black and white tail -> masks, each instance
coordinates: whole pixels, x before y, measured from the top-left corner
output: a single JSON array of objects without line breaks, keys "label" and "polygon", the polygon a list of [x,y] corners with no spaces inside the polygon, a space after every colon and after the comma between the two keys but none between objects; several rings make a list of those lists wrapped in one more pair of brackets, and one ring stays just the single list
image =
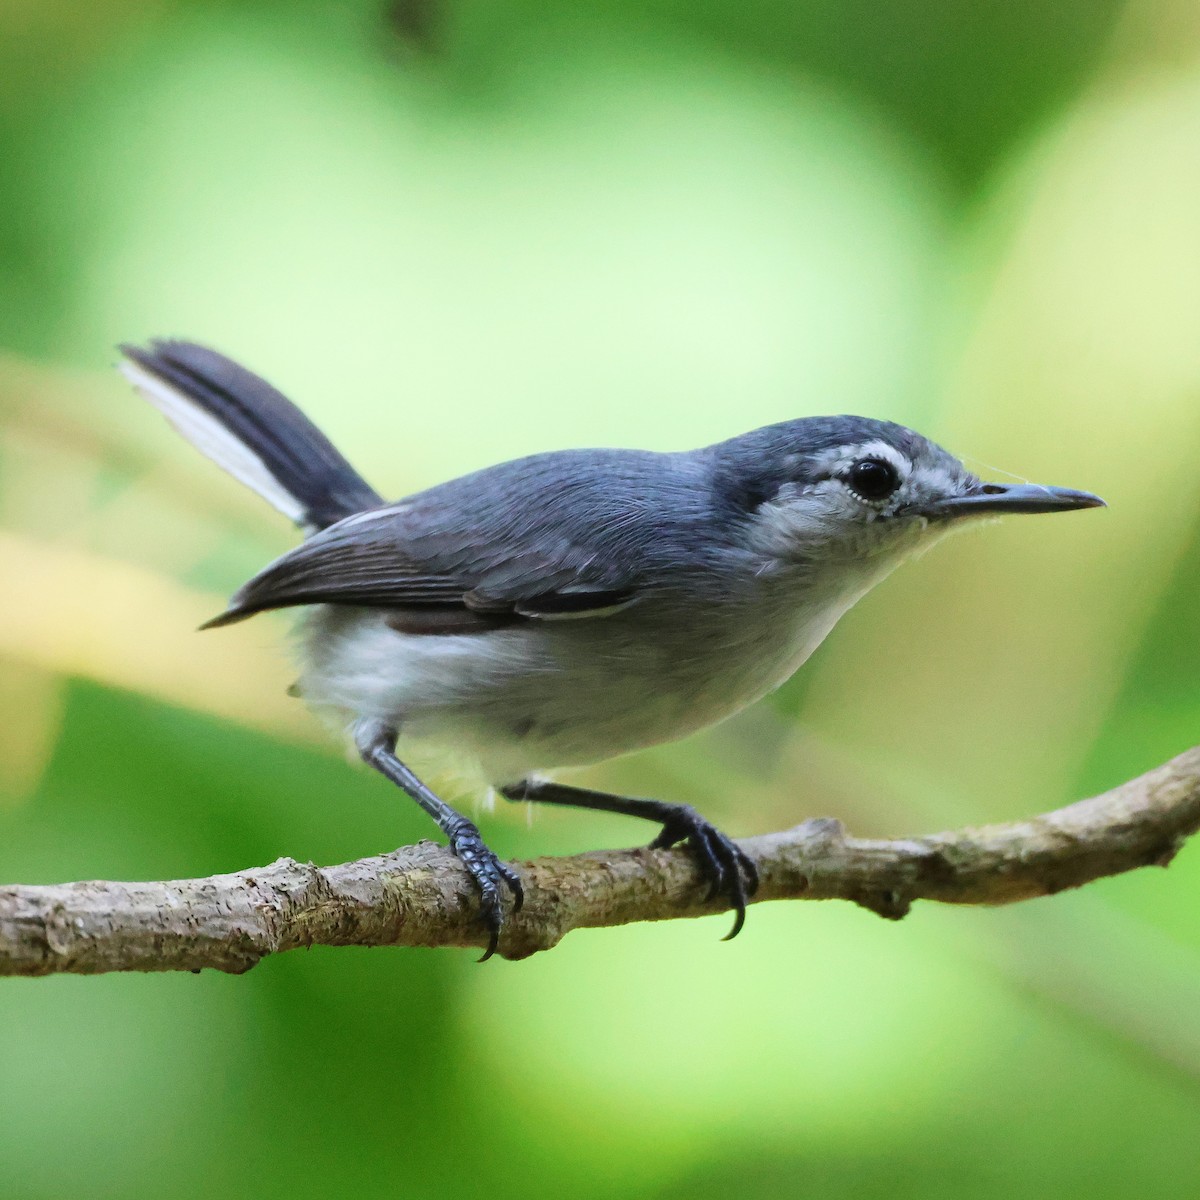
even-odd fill
[{"label": "black and white tail", "polygon": [[164,413],[175,428],[199,450],[310,534],[347,516],[383,504],[383,500],[300,410],[263,379],[213,350],[186,341],[157,340],[147,349],[125,345],[120,348],[126,359],[119,369],[144,397]]}]

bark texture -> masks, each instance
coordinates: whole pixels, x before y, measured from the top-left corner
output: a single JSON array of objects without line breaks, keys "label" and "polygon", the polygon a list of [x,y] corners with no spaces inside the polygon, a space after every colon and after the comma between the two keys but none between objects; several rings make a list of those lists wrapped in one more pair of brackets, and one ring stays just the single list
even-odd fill
[{"label": "bark texture", "polygon": [[[474,883],[445,848],[425,842],[380,856],[323,868],[285,858],[259,869],[190,880],[132,883],[93,881],[52,885],[0,885],[0,975],[215,969],[243,973],[268,954],[315,945],[485,947],[488,935],[479,923]],[[1200,824],[1200,746],[1111,791],[1029,820],[903,839],[854,839],[836,819],[813,819],[787,831],[746,839],[739,844],[757,860],[762,882],[754,902],[784,899],[848,899],[892,920],[903,917],[917,898],[957,904],[998,905],[1053,893],[1146,865],[1165,866]],[[572,929],[706,915],[721,910],[722,904],[708,901],[688,850],[615,850],[517,863],[526,891],[526,907],[507,921],[498,952],[514,960],[551,947]]]}]

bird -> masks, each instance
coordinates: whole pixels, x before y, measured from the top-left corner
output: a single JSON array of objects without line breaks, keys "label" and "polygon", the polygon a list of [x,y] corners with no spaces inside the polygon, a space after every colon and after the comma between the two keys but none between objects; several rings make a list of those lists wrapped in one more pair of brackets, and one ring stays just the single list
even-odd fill
[{"label": "bird", "polygon": [[740,931],[759,879],[755,861],[689,804],[623,796],[557,782],[548,774],[683,737],[736,713],[778,687],[800,668],[847,610],[906,558],[984,516],[1075,510],[1105,505],[1090,492],[1032,484],[983,481],[953,455],[912,429],[888,421],[853,415],[796,417],[691,450],[569,449],[538,453],[484,468],[388,503],[295,405],[265,380],[216,350],[184,339],[121,345],[123,375],[190,443],[298,525],[305,539],[250,578],[202,629],[222,627],[275,609],[300,609],[298,695],[346,722],[360,758],[405,792],[433,819],[476,884],[489,957],[497,950],[508,907],[519,912],[524,896],[520,874],[491,851],[476,824],[440,798],[409,764],[429,747],[451,751],[506,799],[585,808],[644,818],[661,826],[652,847],[688,846],[707,889],[735,914],[730,939]]}]

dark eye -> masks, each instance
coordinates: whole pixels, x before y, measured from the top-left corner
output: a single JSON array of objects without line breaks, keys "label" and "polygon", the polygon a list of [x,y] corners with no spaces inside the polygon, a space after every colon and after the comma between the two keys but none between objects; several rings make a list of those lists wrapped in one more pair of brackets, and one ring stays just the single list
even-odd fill
[{"label": "dark eye", "polygon": [[845,481],[848,487],[864,500],[871,501],[881,501],[890,496],[900,484],[900,478],[894,466],[884,460],[870,458],[857,461],[845,475]]}]

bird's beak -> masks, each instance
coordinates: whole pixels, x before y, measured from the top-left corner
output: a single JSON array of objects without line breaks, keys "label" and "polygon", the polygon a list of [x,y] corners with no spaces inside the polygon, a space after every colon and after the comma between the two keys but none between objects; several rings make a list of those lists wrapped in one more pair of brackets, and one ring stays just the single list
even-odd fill
[{"label": "bird's beak", "polygon": [[1001,484],[985,482],[973,485],[969,491],[933,502],[924,512],[930,518],[981,515],[993,513],[1044,513],[1105,506],[1105,502],[1094,494],[1070,489],[1032,484]]}]

